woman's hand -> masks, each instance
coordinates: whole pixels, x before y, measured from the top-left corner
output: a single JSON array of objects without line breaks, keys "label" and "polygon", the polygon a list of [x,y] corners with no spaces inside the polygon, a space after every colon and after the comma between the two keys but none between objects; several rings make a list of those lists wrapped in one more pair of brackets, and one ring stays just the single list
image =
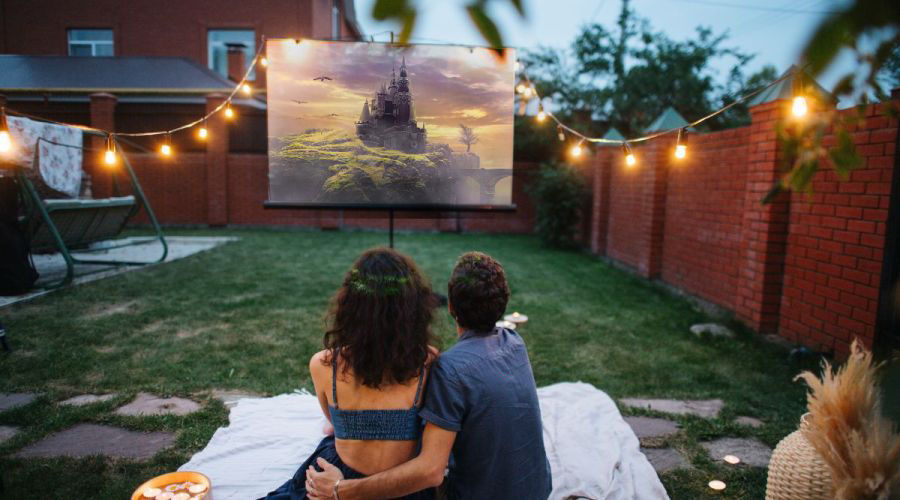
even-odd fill
[{"label": "woman's hand", "polygon": [[323,499],[324,500],[333,499],[334,486],[337,481],[344,479],[342,472],[336,467],[320,457],[317,459],[317,463],[323,472],[316,471],[314,467],[310,466],[307,471],[306,476],[306,488],[308,497],[315,500]]}]

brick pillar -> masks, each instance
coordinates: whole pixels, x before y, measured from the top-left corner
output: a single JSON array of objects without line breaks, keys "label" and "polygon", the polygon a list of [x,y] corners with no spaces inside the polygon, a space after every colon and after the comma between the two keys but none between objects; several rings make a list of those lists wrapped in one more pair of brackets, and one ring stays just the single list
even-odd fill
[{"label": "brick pillar", "polygon": [[742,238],[735,310],[738,318],[757,331],[765,333],[775,333],[778,328],[789,214],[789,193],[783,193],[770,203],[763,206],[761,201],[779,177],[781,157],[776,131],[776,122],[785,115],[786,101],[776,101],[759,105],[750,109],[752,120],[747,171],[747,184],[741,234]]},{"label": "brick pillar", "polygon": [[226,43],[227,51],[227,74],[229,79],[234,82],[239,82],[243,77],[246,70],[245,63],[245,57],[244,50],[247,46],[242,43]]},{"label": "brick pillar", "polygon": [[647,250],[645,263],[641,267],[646,266],[646,276],[650,278],[657,278],[661,275],[666,200],[669,165],[672,159],[672,141],[662,138],[654,141],[645,149],[645,159],[648,176],[648,185],[644,192],[644,205],[649,217],[647,221]]},{"label": "brick pillar", "polygon": [[[229,128],[223,113],[219,112],[210,117],[207,124],[208,134],[205,157],[207,185],[207,223],[211,226],[223,226],[228,223],[227,188],[229,141]],[[226,97],[221,94],[211,94],[206,97],[206,109],[208,113],[225,101]]]},{"label": "brick pillar", "polygon": [[[90,135],[91,143],[84,145],[91,147],[95,151],[85,151],[83,163],[87,172],[91,177],[91,190],[94,198],[103,198],[112,196],[112,172],[102,163],[100,151],[106,147],[106,138]],[[117,99],[114,95],[106,93],[96,93],[90,95],[90,106],[91,126],[97,128],[109,131],[115,131],[115,114]]]},{"label": "brick pillar", "polygon": [[603,146],[598,148],[593,158],[593,165],[594,171],[592,187],[592,202],[590,222],[590,244],[591,252],[597,255],[606,255],[607,248],[609,221],[609,206],[611,171],[613,164],[613,156],[619,149],[607,146]]}]

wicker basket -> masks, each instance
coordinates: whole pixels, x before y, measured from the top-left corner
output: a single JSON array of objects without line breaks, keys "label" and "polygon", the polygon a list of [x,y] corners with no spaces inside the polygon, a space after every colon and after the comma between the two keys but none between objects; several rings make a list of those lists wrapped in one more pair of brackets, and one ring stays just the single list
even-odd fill
[{"label": "wicker basket", "polygon": [[779,442],[774,451],[769,463],[766,496],[766,500],[816,500],[833,498],[833,489],[831,471],[819,454],[802,434],[802,429],[807,425],[803,416],[800,428],[787,436]]}]

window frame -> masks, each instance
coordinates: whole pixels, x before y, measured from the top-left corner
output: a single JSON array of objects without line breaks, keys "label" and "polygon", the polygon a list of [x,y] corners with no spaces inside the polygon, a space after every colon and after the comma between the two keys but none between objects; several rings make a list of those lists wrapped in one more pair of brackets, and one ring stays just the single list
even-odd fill
[{"label": "window frame", "polygon": [[[67,51],[68,56],[81,57],[111,57],[115,56],[115,29],[111,27],[72,27],[66,29]],[[72,40],[72,33],[80,31],[98,31],[109,32],[110,36],[110,40],[98,40],[94,39],[82,40]],[[78,46],[85,46],[90,47],[90,55],[77,56],[72,52],[73,45]],[[109,46],[111,49],[110,54],[98,54],[96,49],[100,46]]]}]

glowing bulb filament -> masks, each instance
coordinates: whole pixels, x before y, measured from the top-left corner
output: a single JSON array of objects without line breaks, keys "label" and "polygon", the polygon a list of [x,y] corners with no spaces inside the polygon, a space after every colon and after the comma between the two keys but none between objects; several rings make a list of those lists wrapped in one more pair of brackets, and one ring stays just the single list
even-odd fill
[{"label": "glowing bulb filament", "polygon": [[241,88],[241,90],[245,93],[243,94],[249,95],[252,93],[252,89],[250,85],[246,83],[244,83]]},{"label": "glowing bulb filament", "polygon": [[525,87],[524,92],[523,90],[523,95],[527,100],[527,98],[531,98],[533,94],[533,89],[530,87]]},{"label": "glowing bulb filament", "polygon": [[544,121],[546,117],[546,113],[541,109],[537,114],[536,116],[536,120],[539,122],[543,122]]},{"label": "glowing bulb filament", "polygon": [[686,154],[687,150],[686,145],[680,144],[676,145],[675,152],[675,157],[679,159],[682,159],[686,157]]},{"label": "glowing bulb filament", "polygon": [[634,153],[630,153],[626,155],[625,160],[627,165],[630,166],[634,166],[636,163],[636,159]]},{"label": "glowing bulb filament", "polygon": [[198,137],[201,139],[206,139],[208,136],[208,131],[206,127],[205,126],[198,129]]},{"label": "glowing bulb filament", "polygon": [[524,94],[525,92],[526,86],[523,84],[521,83],[516,86],[516,91],[520,94]]},{"label": "glowing bulb filament", "polygon": [[267,67],[268,63],[268,59],[264,56],[260,58],[259,62],[262,67]]},{"label": "glowing bulb filament", "polygon": [[115,152],[111,150],[107,150],[105,153],[104,159],[106,164],[109,165],[114,165],[116,162],[116,156]]},{"label": "glowing bulb filament", "polygon": [[577,144],[571,149],[571,155],[576,158],[580,157],[583,151],[582,142],[584,141],[582,141]]},{"label": "glowing bulb filament", "polygon": [[4,153],[9,152],[12,148],[12,141],[10,135],[5,129],[0,132],[0,153]]},{"label": "glowing bulb filament", "polygon": [[171,147],[169,144],[163,144],[160,148],[160,153],[164,156],[170,156],[172,152]]},{"label": "glowing bulb filament", "polygon": [[802,117],[807,114],[808,110],[808,106],[805,96],[798,96],[793,99],[792,108],[792,114],[796,117]]},{"label": "glowing bulb filament", "polygon": [[234,113],[233,109],[229,106],[227,106],[224,112],[226,118],[230,119],[234,117]]}]

